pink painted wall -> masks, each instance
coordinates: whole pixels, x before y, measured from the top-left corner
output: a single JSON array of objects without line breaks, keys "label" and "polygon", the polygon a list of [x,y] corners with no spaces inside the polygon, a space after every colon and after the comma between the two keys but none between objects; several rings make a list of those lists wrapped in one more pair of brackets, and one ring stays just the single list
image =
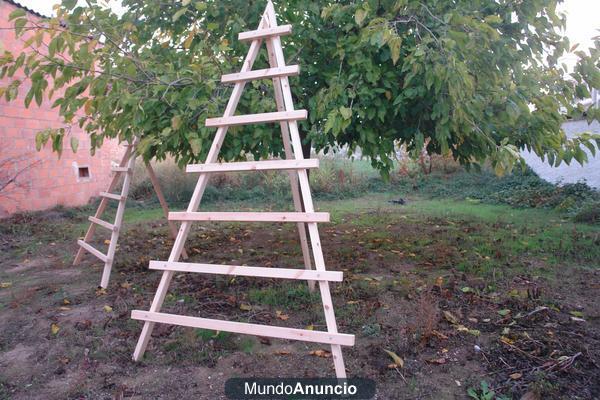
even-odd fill
[{"label": "pink painted wall", "polygon": [[[27,81],[20,88],[19,99],[8,103],[4,98],[0,99],[0,182],[29,166],[15,181],[0,192],[0,218],[21,211],[32,211],[49,209],[58,205],[75,206],[86,204],[101,191],[105,190],[112,176],[110,170],[111,162],[118,162],[124,150],[116,141],[105,141],[103,147],[92,157],[90,153],[90,142],[85,132],[76,126],[72,127],[71,134],[79,139],[79,147],[77,153],[73,153],[67,137],[61,158],[51,151],[50,143],[38,153],[35,147],[35,133],[47,128],[65,126],[57,112],[51,108],[51,102],[46,99],[39,108],[33,101],[29,109],[25,108],[23,101],[28,89]],[[13,30],[0,29],[0,42],[6,50],[17,52],[22,50],[22,40],[16,39]],[[17,8],[13,4],[0,0],[0,28],[12,27],[7,15]],[[82,179],[79,175],[79,167],[88,167],[90,177]],[[8,79],[0,80],[0,86],[6,86]],[[28,18],[39,18],[30,13]]]}]

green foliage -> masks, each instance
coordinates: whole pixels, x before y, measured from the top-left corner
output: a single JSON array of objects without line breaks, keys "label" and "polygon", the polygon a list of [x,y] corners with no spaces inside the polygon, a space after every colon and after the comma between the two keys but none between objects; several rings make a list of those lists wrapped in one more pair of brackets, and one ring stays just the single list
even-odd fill
[{"label": "green foliage", "polygon": [[477,400],[504,400],[509,398],[502,396],[497,396],[495,392],[489,388],[489,384],[483,379],[480,383],[480,389],[470,388],[467,390],[467,394],[468,394],[470,398]]},{"label": "green foliage", "polygon": [[[288,64],[301,63],[301,76],[291,79],[298,107],[309,109],[309,120],[302,123],[303,143],[327,151],[344,144],[352,151],[358,147],[385,176],[392,168],[395,145],[404,145],[414,156],[422,152],[449,154],[463,165],[477,165],[489,159],[497,174],[508,173],[519,158],[518,149],[527,148],[555,163],[586,160],[582,145],[592,149],[599,136],[586,135],[569,141],[560,127],[565,118],[561,108],[574,117],[586,113],[588,120],[598,119],[600,110],[573,106],[577,97],[588,96],[592,88],[600,88],[600,38],[589,52],[577,51],[558,32],[565,24],[565,16],[556,13],[556,0],[526,2],[467,1],[458,3],[446,0],[426,3],[416,0],[314,1],[294,0],[276,5],[281,20],[294,25],[294,34],[284,42]],[[255,28],[266,3],[241,1],[213,1],[150,2],[143,0],[123,0],[126,12],[119,16],[95,0],[82,7],[73,0],[65,0],[56,9],[57,17],[40,23],[30,20],[21,12],[12,13],[16,33],[24,39],[28,50],[17,55],[6,52],[0,57],[1,76],[12,79],[0,92],[8,101],[15,100],[23,81],[14,74],[21,69],[30,84],[24,104],[51,99],[67,124],[79,124],[90,136],[92,153],[107,138],[130,139],[136,135],[141,137],[139,151],[145,159],[174,157],[179,165],[204,160],[215,131],[203,127],[205,118],[220,115],[231,90],[219,82],[220,74],[238,69],[248,46],[236,40],[238,32]],[[251,155],[258,158],[282,154],[282,142],[275,125],[232,128],[223,145],[222,158],[230,160]],[[274,110],[270,82],[249,83],[239,107],[241,113]],[[67,128],[41,132],[38,147],[51,140],[53,149],[60,153]],[[572,50],[579,60],[572,74],[557,60]],[[254,66],[263,69],[267,64],[263,51]]]}]

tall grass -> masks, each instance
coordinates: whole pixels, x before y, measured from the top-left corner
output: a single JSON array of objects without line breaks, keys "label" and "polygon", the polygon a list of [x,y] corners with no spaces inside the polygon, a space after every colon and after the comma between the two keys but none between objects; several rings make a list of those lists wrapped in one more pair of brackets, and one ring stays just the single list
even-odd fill
[{"label": "tall grass", "polygon": [[[310,170],[310,182],[313,195],[318,198],[328,199],[349,198],[358,196],[371,191],[384,191],[393,189],[393,182],[384,182],[377,171],[373,170],[366,161],[325,158],[320,163],[320,168]],[[291,202],[291,187],[288,173],[279,171],[254,171],[256,172],[212,174],[204,194],[203,201],[209,202],[222,201],[239,201],[254,202],[263,200],[276,203]],[[154,165],[154,169],[162,189],[168,202],[179,205],[189,201],[197,180],[197,174],[187,174],[179,169],[172,161]],[[141,162],[136,167],[130,193],[133,200],[149,200],[154,198],[154,192],[145,167]]]},{"label": "tall grass", "polygon": [[[558,186],[542,180],[532,170],[518,171],[500,178],[485,168],[480,172],[466,171],[450,158],[434,156],[424,160],[413,161],[407,158],[397,163],[388,180],[383,180],[378,172],[373,169],[368,161],[331,157],[322,158],[318,169],[310,170],[310,182],[313,195],[318,199],[331,200],[352,198],[376,192],[391,192],[400,196],[412,197],[439,198],[474,201],[492,204],[506,204],[519,208],[550,208],[560,211],[566,216],[575,218],[581,222],[598,223],[600,218],[598,208],[600,193],[583,183],[569,184]],[[203,201],[208,203],[225,202],[238,202],[252,205],[265,202],[279,207],[292,204],[289,174],[279,171],[255,171],[244,173],[213,174],[205,191]],[[154,166],[159,181],[169,203],[178,207],[188,205],[197,179],[197,174],[187,174],[179,169],[173,162],[164,162]],[[139,163],[136,168],[131,194],[133,200],[142,200],[146,204],[156,198],[144,165]]]}]

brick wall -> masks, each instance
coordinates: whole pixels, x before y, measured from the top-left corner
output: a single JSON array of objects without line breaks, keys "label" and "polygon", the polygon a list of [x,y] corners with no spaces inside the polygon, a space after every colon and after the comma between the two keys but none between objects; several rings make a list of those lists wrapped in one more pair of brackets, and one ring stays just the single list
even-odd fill
[{"label": "brick wall", "polygon": [[[124,149],[115,141],[106,141],[93,157],[89,153],[90,143],[86,134],[76,126],[72,127],[71,134],[79,139],[79,147],[77,153],[73,153],[69,144],[69,137],[65,141],[65,148],[60,159],[50,150],[50,142],[42,151],[37,152],[35,146],[36,133],[46,128],[66,126],[46,98],[40,107],[33,101],[28,110],[23,103],[23,99],[28,90],[27,82],[23,82],[19,94],[20,98],[9,103],[4,98],[0,100],[0,186],[7,177],[12,177],[21,171],[15,182],[0,190],[0,219],[16,212],[43,210],[59,205],[74,206],[86,204],[89,200],[107,187],[112,176],[110,171],[111,161],[118,162]],[[22,48],[22,40],[15,38],[14,31],[7,29],[0,29],[0,42],[6,50],[20,52]],[[8,19],[8,15],[15,10],[16,6],[4,0],[0,0],[0,28],[12,27],[12,23]],[[0,86],[5,86],[9,79],[0,80]],[[85,170],[79,170],[86,167],[90,176],[85,177]],[[28,18],[39,18],[30,13]]]}]

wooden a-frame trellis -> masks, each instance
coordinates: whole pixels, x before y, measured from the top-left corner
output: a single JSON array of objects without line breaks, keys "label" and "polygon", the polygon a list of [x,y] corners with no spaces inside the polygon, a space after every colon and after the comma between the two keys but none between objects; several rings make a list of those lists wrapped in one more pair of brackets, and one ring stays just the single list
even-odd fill
[{"label": "wooden a-frame trellis", "polygon": [[[315,212],[310,191],[307,169],[318,167],[318,159],[304,159],[296,120],[307,118],[307,110],[294,110],[288,76],[299,74],[298,66],[286,66],[279,36],[291,33],[291,25],[277,26],[274,6],[269,0],[257,30],[240,33],[239,40],[252,42],[240,73],[224,75],[221,81],[235,83],[231,96],[225,110],[223,117],[206,119],[206,126],[218,128],[205,164],[188,165],[187,172],[201,173],[186,212],[171,212],[168,219],[182,222],[168,261],[150,261],[150,268],[164,271],[149,311],[132,310],[132,318],[145,322],[133,356],[136,361],[143,357],[155,323],[163,323],[238,333],[330,344],[337,378],[346,378],[341,346],[354,346],[354,335],[338,333],[329,286],[330,281],[342,281],[342,272],[326,271],[317,223],[329,221],[329,213]],[[322,300],[327,328],[326,332],[226,321],[161,313],[161,308],[174,272],[189,272],[305,280],[318,283]],[[193,221],[297,222],[299,231],[306,269],[269,268],[191,263],[178,262]],[[296,212],[197,212],[202,196],[211,173],[261,170],[285,170],[289,172]],[[279,121],[287,160],[228,163],[217,163],[218,154],[229,126]],[[273,80],[277,112],[233,116],[246,82],[252,80],[269,78]],[[251,70],[263,40],[266,44],[270,68],[261,70]],[[311,270],[309,253],[303,224],[307,224],[316,270]]]},{"label": "wooden a-frame trellis", "polygon": [[[135,147],[137,142],[134,138],[132,143],[127,145],[119,165],[110,167],[114,175],[106,191],[100,193],[101,200],[95,215],[88,218],[91,223],[83,239],[77,241],[79,248],[72,265],[78,265],[83,258],[84,250],[95,256],[105,263],[100,284],[101,288],[107,288],[116,251],[117,244],[123,221],[126,203],[133,174],[136,156]],[[93,238],[97,225],[111,231],[111,237],[106,254],[95,248],[89,243]],[[166,218],[169,212],[167,204],[153,169],[149,163],[145,163],[147,171]],[[108,205],[109,200],[119,201],[114,222],[110,223],[101,219]],[[172,221],[168,221],[171,234],[175,239],[177,235],[177,228]],[[120,194],[111,193],[121,181],[121,177],[123,177],[122,185]],[[183,249],[182,257],[188,257]]]}]

